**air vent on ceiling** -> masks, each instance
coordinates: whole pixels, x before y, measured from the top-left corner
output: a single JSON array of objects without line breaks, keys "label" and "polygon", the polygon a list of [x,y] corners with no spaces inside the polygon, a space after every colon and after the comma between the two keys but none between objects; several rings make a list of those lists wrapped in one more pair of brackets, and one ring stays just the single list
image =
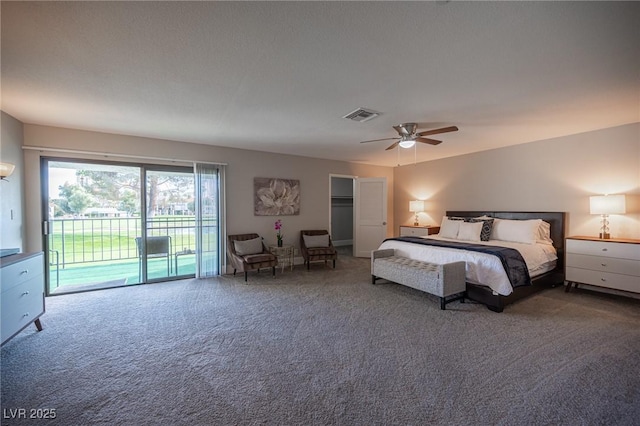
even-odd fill
[{"label": "air vent on ceiling", "polygon": [[348,119],[359,122],[365,122],[369,120],[373,119],[380,115],[380,114],[374,111],[361,108],[359,108],[354,111],[342,117]]}]

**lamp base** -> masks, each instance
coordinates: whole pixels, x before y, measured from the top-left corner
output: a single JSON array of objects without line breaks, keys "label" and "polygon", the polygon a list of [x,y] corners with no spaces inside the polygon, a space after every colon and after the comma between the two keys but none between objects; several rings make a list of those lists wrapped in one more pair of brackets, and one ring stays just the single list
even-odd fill
[{"label": "lamp base", "polygon": [[600,233],[599,236],[600,239],[610,239],[610,234],[608,233]]},{"label": "lamp base", "polygon": [[414,224],[414,226],[419,226],[419,222],[415,221]]}]

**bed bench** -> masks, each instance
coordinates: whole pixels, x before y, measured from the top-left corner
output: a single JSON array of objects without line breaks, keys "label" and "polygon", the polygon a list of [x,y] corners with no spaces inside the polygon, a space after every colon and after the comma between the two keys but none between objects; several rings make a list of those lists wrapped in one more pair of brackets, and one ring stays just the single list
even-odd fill
[{"label": "bed bench", "polygon": [[447,303],[459,299],[464,303],[465,288],[465,262],[456,262],[445,264],[430,263],[395,255],[395,249],[381,249],[372,252],[371,263],[372,284],[375,284],[377,279],[381,278],[435,295],[440,298],[440,307],[443,311]]}]

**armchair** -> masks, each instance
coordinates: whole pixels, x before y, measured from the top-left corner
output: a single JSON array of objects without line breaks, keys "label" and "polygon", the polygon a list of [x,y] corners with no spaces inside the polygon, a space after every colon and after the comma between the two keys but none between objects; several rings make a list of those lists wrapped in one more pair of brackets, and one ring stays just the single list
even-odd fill
[{"label": "armchair", "polygon": [[303,257],[308,270],[310,269],[310,262],[315,261],[324,260],[326,265],[327,260],[333,260],[333,268],[335,268],[337,256],[337,252],[332,243],[331,238],[327,230],[302,230],[300,233],[300,246]]},{"label": "armchair", "polygon": [[234,269],[234,277],[237,270],[244,272],[244,278],[247,283],[247,272],[250,270],[256,270],[260,271],[261,268],[266,268],[271,267],[273,276],[275,277],[275,272],[278,261],[276,256],[268,251],[261,238],[258,234],[253,233],[249,234],[227,235],[227,252],[229,260]]}]

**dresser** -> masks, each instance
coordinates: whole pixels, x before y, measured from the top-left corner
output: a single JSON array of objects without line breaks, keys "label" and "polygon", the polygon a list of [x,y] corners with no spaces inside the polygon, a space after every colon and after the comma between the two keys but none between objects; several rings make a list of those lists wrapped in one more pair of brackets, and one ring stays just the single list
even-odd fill
[{"label": "dresser", "polygon": [[44,261],[42,252],[16,254],[0,258],[1,320],[1,345],[6,342],[32,323],[34,323],[38,331],[42,330],[40,316],[45,313],[44,290]]},{"label": "dresser", "polygon": [[440,227],[438,226],[400,226],[400,231],[399,236],[425,236],[439,233]]},{"label": "dresser", "polygon": [[636,293],[640,293],[640,240],[626,239],[600,239],[593,237],[574,236],[566,239],[566,279],[568,283],[565,291],[570,291],[573,283],[576,287],[580,283]]}]

